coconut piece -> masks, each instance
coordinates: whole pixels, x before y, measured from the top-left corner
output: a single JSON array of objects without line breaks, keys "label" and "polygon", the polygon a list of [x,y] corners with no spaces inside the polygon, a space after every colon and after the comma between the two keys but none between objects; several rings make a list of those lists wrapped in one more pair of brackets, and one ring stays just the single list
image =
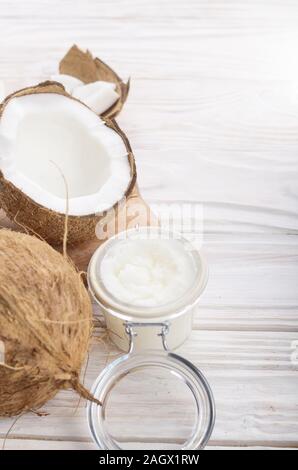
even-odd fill
[{"label": "coconut piece", "polygon": [[1,228],[0,233],[0,341],[4,346],[4,363],[0,363],[0,416],[12,416],[40,407],[48,400],[54,397],[59,389],[72,388],[84,397],[95,401],[88,391],[80,384],[79,378],[81,369],[86,359],[92,328],[92,309],[90,299],[79,274],[67,260],[46,243],[34,237]]},{"label": "coconut piece", "polygon": [[76,78],[69,75],[60,74],[56,74],[51,76],[51,81],[54,81],[62,84],[67,92],[70,94],[73,94],[73,91],[78,87],[83,85],[82,81]]},{"label": "coconut piece", "polygon": [[60,62],[59,69],[60,74],[70,75],[77,78],[86,84],[99,81],[111,82],[117,86],[115,90],[119,97],[110,107],[103,112],[100,113],[102,117],[109,118],[113,118],[119,114],[127,98],[129,91],[129,81],[125,84],[122,80],[110,67],[98,58],[93,58],[92,54],[88,51],[84,52],[74,45]]},{"label": "coconut piece", "polygon": [[[62,86],[52,82],[46,82],[35,87],[22,90],[11,95],[5,100],[0,111],[0,183],[1,187],[0,204],[10,218],[24,225],[52,244],[58,244],[63,242],[65,214],[69,213],[68,228],[68,243],[73,244],[94,238],[96,225],[110,208],[125,197],[129,196],[135,185],[136,173],[134,158],[128,140],[113,120],[102,120],[87,107],[67,94]],[[65,180],[67,184],[68,194],[66,194]]]},{"label": "coconut piece", "polygon": [[83,102],[89,107],[97,114],[101,115],[115,103],[119,98],[119,94],[115,91],[116,87],[115,83],[100,81],[91,83],[75,88],[73,92],[73,96]]},{"label": "coconut piece", "polygon": [[119,99],[119,95],[116,91],[116,84],[111,82],[98,81],[87,84],[85,84],[80,80],[74,77],[67,75],[57,74],[59,75],[52,75],[51,80],[61,83],[67,92],[84,103],[97,114],[102,115],[107,110]]},{"label": "coconut piece", "polygon": [[115,83],[103,81],[98,81],[87,84],[82,84],[82,85],[75,88],[72,95],[82,101],[86,98],[94,93],[99,92],[103,90],[111,90],[115,91],[116,87]]}]

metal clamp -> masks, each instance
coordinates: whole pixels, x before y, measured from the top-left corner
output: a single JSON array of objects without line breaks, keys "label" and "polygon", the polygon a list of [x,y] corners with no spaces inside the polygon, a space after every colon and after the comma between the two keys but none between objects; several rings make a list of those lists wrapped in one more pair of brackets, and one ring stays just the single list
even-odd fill
[{"label": "metal clamp", "polygon": [[156,335],[160,337],[161,337],[162,344],[165,351],[169,351],[168,345],[167,344],[166,337],[169,332],[170,327],[170,323],[168,322],[145,323],[139,322],[125,322],[124,324],[126,333],[129,337],[129,354],[133,352],[134,346],[134,337],[138,336],[138,334],[135,330],[136,328],[161,327],[161,331]]}]

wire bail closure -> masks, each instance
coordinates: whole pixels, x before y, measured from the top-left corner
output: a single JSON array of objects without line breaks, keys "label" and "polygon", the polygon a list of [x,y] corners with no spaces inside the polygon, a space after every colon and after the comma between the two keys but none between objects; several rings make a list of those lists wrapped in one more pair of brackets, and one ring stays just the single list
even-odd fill
[{"label": "wire bail closure", "polygon": [[135,346],[134,341],[134,337],[139,336],[135,329],[146,327],[144,328],[155,327],[160,327],[161,331],[156,335],[161,337],[162,344],[164,351],[168,352],[169,350],[167,343],[166,337],[169,332],[170,328],[170,322],[155,322],[151,323],[133,322],[125,322],[124,324],[126,333],[129,337],[129,349],[128,354],[131,354],[134,350]]}]

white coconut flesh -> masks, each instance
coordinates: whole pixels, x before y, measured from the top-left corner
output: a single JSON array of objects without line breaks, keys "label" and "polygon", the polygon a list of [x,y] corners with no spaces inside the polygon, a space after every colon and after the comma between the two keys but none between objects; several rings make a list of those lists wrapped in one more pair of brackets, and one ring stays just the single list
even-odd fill
[{"label": "white coconut flesh", "polygon": [[62,84],[67,92],[76,98],[83,102],[95,112],[98,114],[102,114],[108,109],[119,99],[119,95],[116,91],[116,84],[111,82],[101,81],[97,81],[87,84],[85,84],[77,78],[64,74],[51,75],[51,79]]},{"label": "white coconut flesh", "polygon": [[126,147],[121,137],[93,112],[78,101],[58,94],[42,93],[12,98],[4,108],[0,122],[0,168],[6,180],[10,182],[37,203],[56,212],[65,213],[68,199],[69,215],[81,216],[99,213],[110,208],[124,196],[131,179],[131,174]]},{"label": "white coconut flesh", "polygon": [[69,75],[63,74],[57,74],[51,76],[51,80],[54,81],[61,83],[69,94],[72,94],[75,88],[83,85],[83,82],[75,77]]}]

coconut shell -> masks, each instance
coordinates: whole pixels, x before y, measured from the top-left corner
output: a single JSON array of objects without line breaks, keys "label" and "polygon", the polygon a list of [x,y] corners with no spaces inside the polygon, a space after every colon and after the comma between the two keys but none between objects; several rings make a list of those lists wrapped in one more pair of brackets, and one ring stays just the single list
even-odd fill
[{"label": "coconut shell", "polygon": [[0,363],[0,416],[12,416],[40,407],[48,400],[54,397],[59,389],[73,388],[88,399],[94,399],[79,381],[80,370],[85,361],[92,329],[92,311],[90,299],[78,272],[65,258],[46,243],[32,236],[4,229],[0,229],[0,341],[4,343],[5,357],[4,363]]},{"label": "coconut shell", "polygon": [[114,83],[116,86],[116,90],[119,95],[119,99],[107,110],[100,116],[111,119],[117,116],[121,110],[127,98],[129,92],[130,82],[124,83],[120,77],[106,64],[98,58],[93,58],[92,54],[88,51],[84,52],[74,45],[67,53],[60,63],[59,68],[59,72],[62,74],[70,75],[84,82],[85,84],[94,82],[99,80]]},{"label": "coconut shell", "polygon": [[[25,194],[10,182],[6,180],[0,169],[0,208],[3,208],[9,218],[24,226],[48,242],[53,245],[59,245],[63,242],[65,230],[65,214],[58,213],[40,205]],[[68,216],[68,236],[67,241],[70,246],[75,244],[94,239],[96,235],[95,230],[97,225],[103,217],[113,216],[113,210],[103,213],[84,216]],[[47,81],[36,86],[20,90],[7,97],[0,108],[0,120],[3,111],[8,102],[14,98],[30,94],[47,93],[58,93],[73,99],[64,89],[61,84]],[[128,140],[117,124],[113,119],[105,119],[106,124],[118,134],[122,139],[126,147],[131,171],[131,179],[129,185],[125,194],[125,198],[129,198],[136,185],[136,169],[135,160]]]}]

